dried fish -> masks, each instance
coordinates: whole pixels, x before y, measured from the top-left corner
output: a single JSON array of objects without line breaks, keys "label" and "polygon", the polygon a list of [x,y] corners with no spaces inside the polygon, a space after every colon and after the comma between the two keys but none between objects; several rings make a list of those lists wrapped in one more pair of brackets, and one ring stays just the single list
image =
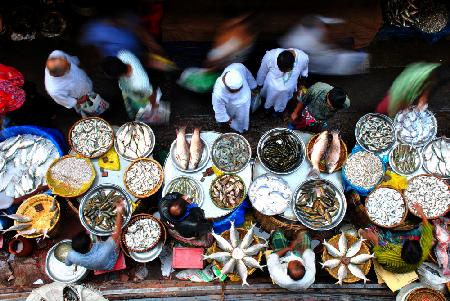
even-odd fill
[{"label": "dried fish", "polygon": [[155,143],[154,138],[154,134],[151,128],[147,125],[143,123],[139,122],[128,122],[123,125],[118,129],[115,142],[116,148],[119,154],[128,159],[132,160],[148,156],[151,152],[153,148]]},{"label": "dried fish", "polygon": [[[337,249],[333,246],[324,240],[323,243],[323,244],[327,250],[328,253],[333,257],[341,257],[345,254],[343,253],[342,253]],[[343,235],[342,233],[341,235]]]},{"label": "dried fish", "polygon": [[241,203],[245,196],[245,185],[241,178],[235,175],[226,174],[216,178],[212,183],[210,190],[211,197],[214,203],[220,208],[229,209],[233,208],[237,206]]},{"label": "dried fish", "polygon": [[228,134],[223,134],[214,142],[211,153],[213,162],[216,167],[225,172],[237,172],[244,168],[248,163],[251,157],[251,150],[250,146],[248,142],[245,138],[240,135],[236,134],[226,133]]},{"label": "dried fish", "polygon": [[5,213],[3,213],[3,216],[7,217],[11,219],[15,220],[20,223],[26,223],[31,221],[33,219],[27,216],[16,214],[11,214],[9,215]]},{"label": "dried fish", "polygon": [[362,243],[366,240],[365,239],[361,238],[349,248],[348,249],[346,254],[344,255],[349,258],[354,256],[360,251]]},{"label": "dried fish", "polygon": [[322,267],[323,268],[327,268],[331,269],[337,267],[341,262],[341,260],[339,259],[332,259],[328,260],[322,263],[320,263]]},{"label": "dried fish", "polygon": [[368,216],[373,222],[382,227],[390,227],[396,225],[401,222],[406,211],[407,210],[401,193],[393,189],[381,187],[373,191],[367,198],[365,204]]},{"label": "dried fish", "polygon": [[280,214],[285,211],[292,197],[292,192],[286,181],[278,177],[267,174],[264,174],[253,181],[250,186],[248,191],[248,195],[253,207],[257,210],[265,215],[273,215]]},{"label": "dried fish", "polygon": [[379,114],[369,113],[360,118],[356,126],[356,136],[358,143],[366,149],[372,152],[380,152],[384,151],[388,149],[393,145],[395,141],[394,128],[391,119],[384,115]]},{"label": "dried fish", "polygon": [[359,267],[351,263],[347,265],[348,270],[354,275],[354,276],[364,280],[364,285],[367,281],[371,281],[370,280],[366,278],[366,277]]},{"label": "dried fish", "polygon": [[3,234],[12,231],[19,231],[24,230],[31,227],[32,225],[32,223],[21,223],[14,225],[9,228],[4,230],[0,230]]},{"label": "dried fish", "polygon": [[450,177],[450,139],[445,137],[441,137],[432,141],[424,147],[423,154],[423,165],[425,169],[429,172],[438,176],[445,177]]},{"label": "dried fish", "polygon": [[361,264],[366,262],[375,256],[372,254],[361,254],[356,256],[350,259],[350,263],[355,264]]},{"label": "dried fish", "polygon": [[124,179],[127,189],[137,196],[145,196],[153,192],[156,192],[156,189],[162,184],[162,180],[163,176],[162,168],[159,163],[153,160],[147,159],[139,159],[135,161],[130,165],[125,174]]},{"label": "dried fish", "polygon": [[402,142],[408,144],[419,146],[423,145],[427,143],[432,139],[433,139],[436,133],[436,120],[432,112],[427,109],[419,110],[416,106],[412,106],[402,111],[398,112],[395,118],[395,129],[398,139]]},{"label": "dried fish", "polygon": [[205,260],[212,259],[210,260],[215,260],[219,262],[224,263],[228,261],[231,257],[231,254],[228,252],[218,252],[208,255],[203,255],[203,259]]},{"label": "dried fish", "polygon": [[344,167],[344,173],[349,182],[354,185],[367,189],[370,189],[378,184],[381,180],[384,174],[383,166],[381,161],[378,157],[371,153],[364,151],[360,151],[353,154],[348,158]]},{"label": "dried fish", "polygon": [[418,150],[413,147],[413,146],[405,144],[397,144],[391,152],[390,157],[390,162],[393,169],[401,173],[406,175],[411,174],[418,170],[420,167],[420,158]]},{"label": "dried fish", "polygon": [[125,243],[129,250],[136,252],[143,252],[147,250],[158,243],[161,237],[162,231],[160,224],[156,221],[152,219],[148,218],[143,218],[137,220],[127,227],[124,236]]},{"label": "dried fish", "polygon": [[113,143],[113,128],[105,121],[96,117],[85,118],[75,123],[69,134],[69,138],[73,149],[78,153],[86,157],[99,157],[107,152]]},{"label": "dried fish", "polygon": [[230,221],[230,241],[233,248],[236,248],[238,245],[239,234],[235,227],[235,223],[234,221]]},{"label": "dried fish", "polygon": [[241,249],[245,249],[248,248],[253,241],[254,237],[253,238],[254,229],[256,225],[257,224],[252,224],[250,228],[247,232],[239,245],[240,250]]},{"label": "dried fish", "polygon": [[50,178],[65,185],[66,185],[72,189],[77,190],[81,189],[85,185],[91,182],[93,172],[91,164],[83,158],[73,157],[66,157],[62,158],[57,162],[50,168],[49,173]]},{"label": "dried fish", "polygon": [[338,282],[335,283],[341,285],[343,284],[343,280],[347,277],[347,269],[346,265],[342,264],[341,264],[338,270]]}]

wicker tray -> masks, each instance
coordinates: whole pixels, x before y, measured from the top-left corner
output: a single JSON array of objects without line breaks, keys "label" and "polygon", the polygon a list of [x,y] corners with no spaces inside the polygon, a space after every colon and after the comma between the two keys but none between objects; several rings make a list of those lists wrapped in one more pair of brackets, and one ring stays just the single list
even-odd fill
[{"label": "wicker tray", "polygon": [[[334,171],[336,171],[340,170],[345,163],[347,159],[347,155],[348,149],[347,151],[347,146],[344,141],[340,137],[340,155],[337,167]],[[316,140],[319,136],[321,134],[316,134],[309,140],[307,146],[306,145],[307,152],[306,150],[308,162],[311,162],[311,157],[312,149]],[[325,160],[321,160],[319,166],[320,172],[326,172],[326,164]]]},{"label": "wicker tray", "polygon": [[[127,168],[124,173],[123,180],[126,190],[135,197],[138,198],[145,198],[149,197],[157,192],[162,185],[163,184],[164,176],[163,168],[161,166],[156,160],[148,158],[141,158],[132,162]],[[161,176],[158,182],[153,188],[153,189],[146,193],[141,195],[136,193],[132,190],[130,189],[126,180],[128,171],[136,162],[140,162],[141,161],[151,162],[156,165],[160,172]]]},{"label": "wicker tray", "polygon": [[441,293],[437,291],[430,288],[419,288],[414,290],[406,297],[406,301],[445,301],[447,300],[445,296]]},{"label": "wicker tray", "polygon": [[303,230],[307,230],[309,229],[298,221],[293,221],[282,218],[278,216],[269,216],[265,215],[255,210],[253,212],[255,218],[264,230],[269,233],[276,230],[282,230],[287,238],[291,239],[295,238],[296,233]]},{"label": "wicker tray", "polygon": [[[371,260],[368,260],[366,263],[357,265],[366,276],[369,272],[371,267]],[[360,281],[361,279],[356,277],[347,270],[347,277],[342,282],[349,283],[354,283]],[[362,254],[370,254],[370,250],[366,243],[363,242],[360,250],[355,256]],[[338,249],[338,242],[341,235],[335,235],[327,242]],[[348,246],[350,246],[359,240],[357,237],[347,234],[346,233],[346,237],[348,242]],[[338,273],[339,266],[332,269],[326,268],[330,275],[336,279],[338,279],[337,273]],[[334,258],[330,255],[329,255],[325,247],[322,254],[323,263],[324,261]]]},{"label": "wicker tray", "polygon": [[[222,209],[227,210],[232,210],[240,206],[243,201],[245,198],[247,193],[245,183],[241,177],[235,174],[224,174],[220,176],[219,176],[211,182],[211,185],[209,190],[210,196],[211,199],[215,206]],[[243,194],[242,198],[233,206],[232,207],[228,207],[220,206],[212,195],[212,187],[214,186],[215,182],[227,175],[232,175],[238,178],[243,186],[244,187]]]},{"label": "wicker tray", "polygon": [[[160,223],[157,218],[153,217],[152,215],[144,214],[140,214],[133,217],[122,232],[121,238],[122,244],[126,247],[128,251],[135,252],[143,253],[148,251],[157,245],[160,241],[162,236],[163,230]],[[135,223],[137,221],[142,219],[149,219],[154,221],[157,222],[160,227],[160,230],[159,234],[158,239],[155,240],[155,242],[146,248],[142,250],[134,249],[128,246],[125,239],[125,235],[127,232],[129,227]]]}]

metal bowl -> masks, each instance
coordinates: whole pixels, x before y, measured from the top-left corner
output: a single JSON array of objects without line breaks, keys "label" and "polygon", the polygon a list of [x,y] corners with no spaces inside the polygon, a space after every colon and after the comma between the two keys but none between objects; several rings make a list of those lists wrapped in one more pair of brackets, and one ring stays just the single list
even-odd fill
[{"label": "metal bowl", "polygon": [[[358,144],[365,150],[369,152],[376,153],[381,153],[390,149],[394,144],[396,140],[396,133],[394,125],[392,119],[385,115],[377,113],[368,113],[360,118],[357,123],[355,129],[355,137]],[[361,140],[359,136],[361,127],[364,122],[366,122],[367,117],[368,118],[372,116],[375,116],[380,118],[388,122],[391,128],[393,139],[392,143],[387,147],[376,151],[371,150],[366,147],[365,143]]]},{"label": "metal bowl", "polygon": [[[312,230],[323,231],[329,230],[334,228],[340,224],[344,217],[347,209],[347,204],[345,196],[342,190],[337,187],[333,182],[323,179],[309,179],[302,182],[296,189],[292,202],[292,209],[298,220],[304,225]],[[296,208],[296,202],[298,198],[303,186],[314,181],[320,181],[329,184],[333,189],[336,193],[338,200],[339,204],[338,213],[333,218],[330,224],[319,227],[312,225],[309,220],[305,219],[298,211]]]},{"label": "metal bowl", "polygon": [[[189,196],[193,201],[195,203],[200,207],[202,206],[204,199],[204,194],[202,186],[197,180],[192,177],[188,176],[179,176],[174,178],[166,185],[164,185],[162,196],[163,197],[173,191],[168,191],[168,190],[172,183],[180,179],[181,178],[186,178],[192,182],[198,189],[199,193],[198,199],[191,198],[193,197],[189,195]],[[182,194],[186,194],[184,192],[176,191]]]},{"label": "metal bowl", "polygon": [[[412,145],[403,143],[396,143],[392,148],[389,153],[389,164],[393,171],[398,174],[405,176],[408,176],[416,172],[422,165],[422,155],[420,150],[416,148]],[[410,173],[405,173],[400,171],[395,165],[393,159],[393,151],[400,145],[407,145],[413,148],[417,152],[417,156],[419,160],[419,161],[415,169],[415,170]]]},{"label": "metal bowl", "polygon": [[[260,139],[257,146],[257,155],[260,162],[265,169],[273,173],[281,175],[285,175],[290,174],[296,171],[302,164],[305,158],[306,154],[306,148],[301,138],[293,131],[289,129],[285,128],[274,128],[264,133]],[[261,158],[261,151],[268,138],[269,138],[274,134],[279,132],[286,132],[290,134],[297,142],[300,146],[300,157],[296,165],[290,169],[284,172],[275,171],[266,166]]]},{"label": "metal bowl", "polygon": [[[250,201],[255,209],[261,213],[268,216],[275,215],[283,213],[292,201],[292,192],[287,182],[283,179],[277,176],[271,175],[267,173],[259,176],[251,182],[248,191],[248,196]],[[264,185],[268,186],[267,182],[270,182],[268,181],[277,182],[280,186],[284,186],[285,189],[289,191],[289,197],[285,204],[283,203],[274,204],[270,197],[264,198],[264,202],[256,202],[255,198],[255,194],[261,187],[260,182],[265,179],[267,181]]]},{"label": "metal bowl", "polygon": [[[394,122],[394,126],[398,140],[402,142],[402,143],[409,144],[413,145],[417,147],[423,146],[427,144],[436,137],[437,131],[437,122],[436,118],[430,110],[426,109],[423,111],[431,118],[432,124],[433,125],[431,131],[430,135],[422,140],[415,142],[406,138],[401,135],[401,128],[399,128],[401,125],[399,120],[401,115],[399,114],[404,111],[402,111],[398,112],[395,117]],[[413,106],[408,110],[413,110],[417,107]]]},{"label": "metal bowl", "polygon": [[[209,160],[209,154],[210,152],[209,147],[205,140],[201,137],[200,138],[203,144],[203,150],[201,159],[196,169],[182,169],[178,164],[176,160],[176,140],[173,141],[170,148],[170,157],[172,161],[174,166],[179,170],[183,172],[189,173],[193,173],[201,170],[205,167]],[[189,144],[192,138],[192,134],[186,134],[186,140]]]},{"label": "metal bowl", "polygon": [[[238,173],[246,168],[247,166],[250,162],[252,153],[251,146],[247,140],[246,138],[241,135],[234,133],[224,133],[226,134],[221,134],[214,142],[211,149],[211,158],[213,163],[216,167],[224,172],[233,173]],[[220,140],[231,136],[236,137],[241,140],[246,144],[248,152],[248,158],[246,163],[241,166],[241,167],[234,170],[226,170],[228,169],[222,167],[217,163],[216,158],[214,155],[215,151]]]},{"label": "metal bowl", "polygon": [[150,134],[150,138],[152,143],[151,147],[139,158],[148,157],[151,154],[153,150],[156,143],[155,142],[155,136],[153,131],[150,126],[142,122],[132,121],[134,122],[128,122],[122,125],[117,131],[115,135],[114,143],[114,147],[118,155],[124,159],[128,161],[133,161],[137,159],[139,159],[137,158],[131,157],[124,154],[119,151],[117,144],[117,139],[120,133],[120,132],[124,130],[125,126],[131,123],[139,124],[139,125],[148,129]]},{"label": "metal bowl", "polygon": [[434,173],[429,170],[426,163],[425,156],[425,150],[435,141],[443,139],[445,140],[447,144],[450,144],[450,138],[448,138],[444,136],[430,140],[423,148],[422,151],[422,155],[421,157],[422,161],[421,161],[423,169],[428,173],[433,175],[438,176],[444,179],[450,179],[450,175],[443,175],[439,173]]},{"label": "metal bowl", "polygon": [[130,196],[120,187],[116,185],[112,184],[103,184],[95,187],[90,190],[85,194],[80,203],[79,210],[79,217],[82,224],[88,231],[95,235],[102,236],[110,236],[114,231],[114,226],[111,230],[107,231],[97,228],[92,227],[87,223],[83,213],[84,206],[89,199],[100,190],[109,190],[113,189],[119,192],[123,197],[125,201],[124,215],[123,221],[122,228],[124,228],[131,218],[132,212],[132,208],[131,204],[132,202]]},{"label": "metal bowl", "polygon": [[[225,210],[232,210],[240,206],[246,197],[247,193],[246,185],[243,179],[239,176],[235,174],[224,174],[215,178],[211,183],[209,191],[210,197],[214,205],[219,208]],[[230,207],[224,207],[218,204],[216,200],[212,195],[212,188],[216,182],[217,181],[219,181],[222,177],[230,175],[237,177],[243,186],[243,195],[241,199],[234,206]]]}]

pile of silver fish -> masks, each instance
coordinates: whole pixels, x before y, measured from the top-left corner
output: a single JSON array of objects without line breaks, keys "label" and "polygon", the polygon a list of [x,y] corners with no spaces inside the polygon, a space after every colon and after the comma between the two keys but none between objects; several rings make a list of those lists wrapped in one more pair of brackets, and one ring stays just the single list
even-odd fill
[{"label": "pile of silver fish", "polygon": [[274,215],[283,213],[290,202],[292,197],[292,193],[286,181],[278,177],[266,174],[255,179],[251,184],[248,191],[249,198],[254,208],[265,215]]},{"label": "pile of silver fish", "polygon": [[128,122],[120,127],[116,135],[116,146],[118,153],[128,159],[132,160],[148,156],[154,146],[154,136],[153,132],[149,126],[143,123],[137,122]]},{"label": "pile of silver fish", "polygon": [[433,218],[444,215],[450,208],[450,189],[444,181],[436,177],[427,175],[420,175],[409,180],[407,188],[404,193],[405,199],[409,208],[413,213],[417,214],[417,213],[413,206],[414,203],[419,203],[422,207],[424,214],[429,218]]},{"label": "pile of silver fish", "polygon": [[362,244],[365,239],[362,238],[348,248],[348,241],[346,236],[343,232],[340,236],[338,244],[338,248],[336,248],[332,245],[324,240],[323,244],[326,249],[328,253],[333,259],[328,260],[322,263],[321,262],[322,268],[334,269],[338,267],[338,281],[336,284],[342,285],[345,278],[347,278],[347,270],[356,277],[362,279],[365,284],[368,280],[365,275],[358,265],[362,265],[375,256],[365,253],[357,254],[360,253]]},{"label": "pile of silver fish", "polygon": [[436,133],[436,120],[433,114],[427,109],[419,110],[415,105],[409,108],[402,111],[398,112],[395,118],[395,128],[398,139],[404,143],[415,145],[419,146],[428,143],[432,139],[433,139]]},{"label": "pile of silver fish", "polygon": [[187,195],[192,201],[198,205],[201,205],[202,202],[201,187],[193,178],[183,176],[174,179],[168,184],[167,193],[176,192],[181,193],[179,194]]},{"label": "pile of silver fish", "polygon": [[394,189],[381,187],[375,190],[367,197],[365,205],[369,218],[375,223],[380,226],[385,227],[390,227],[396,225],[400,223],[407,209],[401,193]]},{"label": "pile of silver fish", "polygon": [[391,155],[391,164],[394,169],[402,174],[412,174],[420,168],[420,155],[418,150],[412,146],[407,144],[397,144],[392,151]]},{"label": "pile of silver fish", "polygon": [[252,244],[254,240],[254,232],[255,224],[253,224],[249,230],[245,234],[242,240],[240,240],[240,234],[234,225],[234,221],[231,221],[230,235],[230,239],[228,240],[221,236],[214,233],[212,233],[216,241],[218,247],[221,251],[204,256],[204,259],[215,260],[223,265],[219,279],[226,275],[231,274],[236,271],[242,281],[242,285],[249,285],[247,281],[248,273],[249,269],[257,268],[262,270],[262,267],[254,257],[256,255],[267,248],[268,243],[264,244],[259,243],[257,244]]},{"label": "pile of silver fish", "polygon": [[228,172],[237,172],[246,166],[250,159],[251,155],[251,151],[247,140],[243,137],[237,134],[222,134],[216,141],[213,146],[212,151],[212,160],[216,167],[223,171]]},{"label": "pile of silver fish", "polygon": [[195,128],[190,143],[187,142],[186,137],[186,127],[181,127],[177,132],[176,144],[175,153],[176,164],[184,170],[191,170],[197,168],[202,158],[204,145],[200,137],[200,128]]},{"label": "pile of silver fish", "polygon": [[304,149],[300,139],[292,131],[283,129],[284,130],[277,130],[270,132],[268,137],[264,139],[264,135],[261,139],[264,141],[259,150],[259,157],[262,163],[271,171],[278,173],[284,173],[293,171],[300,165],[304,157]]},{"label": "pile of silver fish", "polygon": [[0,191],[11,197],[17,198],[32,192],[39,186],[46,184],[45,176],[48,168],[53,161],[60,157],[59,153],[54,144],[48,139],[34,135],[25,134],[12,137],[0,143]]},{"label": "pile of silver fish", "polygon": [[357,186],[367,189],[369,189],[377,185],[381,180],[384,175],[384,171],[383,166],[381,161],[378,157],[371,153],[364,151],[360,151],[353,154],[347,159],[344,170],[345,175],[350,183]]},{"label": "pile of silver fish", "polygon": [[220,208],[233,208],[240,204],[244,197],[245,191],[244,183],[242,181],[238,176],[226,174],[217,178],[212,182],[210,191],[213,202]]},{"label": "pile of silver fish", "polygon": [[339,133],[338,131],[332,131],[330,136],[329,131],[323,131],[318,137],[315,141],[313,146],[311,150],[310,160],[314,170],[310,173],[314,173],[317,177],[320,173],[320,164],[323,159],[325,162],[325,168],[328,173],[333,173],[338,166],[341,150],[341,143]]},{"label": "pile of silver fish", "polygon": [[93,158],[98,157],[106,153],[113,144],[113,131],[110,125],[104,120],[96,118],[85,118],[76,123],[71,130],[69,137],[73,150],[84,156]]},{"label": "pile of silver fish", "polygon": [[363,116],[358,122],[356,126],[357,140],[359,144],[368,150],[372,152],[380,152],[384,151],[388,149],[392,146],[395,141],[394,128],[391,121],[388,117],[383,115],[370,113]]},{"label": "pile of silver fish", "polygon": [[156,162],[149,160],[139,160],[132,163],[129,167],[125,174],[125,180],[126,187],[136,195],[144,196],[148,194],[156,188],[161,183],[163,175],[160,165]]},{"label": "pile of silver fish", "polygon": [[429,172],[436,175],[444,177],[450,177],[450,139],[445,137],[441,137],[429,143],[423,150],[423,167]]},{"label": "pile of silver fish", "polygon": [[388,22],[393,25],[398,26],[408,27],[412,26],[417,25],[418,21],[419,5],[420,0],[389,0],[385,2],[386,4],[385,12]]},{"label": "pile of silver fish", "polygon": [[72,157],[68,157],[62,159],[57,162],[50,168],[49,173],[52,179],[63,183],[76,190],[82,188],[82,186],[90,182],[93,174],[92,168],[90,164],[83,158]]},{"label": "pile of silver fish", "polygon": [[152,219],[146,218],[136,220],[132,225],[128,226],[124,237],[126,245],[129,249],[134,252],[144,252],[159,242],[162,232],[160,224],[156,221]]}]

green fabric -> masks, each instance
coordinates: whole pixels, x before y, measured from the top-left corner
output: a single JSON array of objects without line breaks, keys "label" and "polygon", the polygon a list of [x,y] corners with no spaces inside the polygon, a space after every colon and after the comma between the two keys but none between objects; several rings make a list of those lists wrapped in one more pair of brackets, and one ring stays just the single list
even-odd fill
[{"label": "green fabric", "polygon": [[422,257],[420,261],[415,264],[410,264],[405,262],[401,257],[402,245],[398,244],[389,243],[383,247],[379,246],[375,246],[373,250],[379,264],[386,270],[397,274],[402,273],[407,273],[415,270],[428,258],[431,249],[433,245],[433,228],[431,224],[427,223],[423,226],[422,235],[420,240],[420,244],[422,248]]},{"label": "green fabric", "polygon": [[[308,112],[318,121],[326,121],[334,115],[338,111],[331,109],[327,102],[327,95],[329,91],[333,89],[333,86],[322,82],[318,82],[309,87],[305,96],[301,100],[304,105],[308,107]],[[350,101],[347,96],[343,109],[350,107]]]},{"label": "green fabric", "polygon": [[212,91],[214,85],[216,81],[220,74],[216,72],[197,71],[190,74],[185,77],[180,83],[180,85],[192,91],[200,93],[204,93]]},{"label": "green fabric", "polygon": [[408,65],[397,77],[394,81],[389,91],[389,99],[388,112],[390,116],[394,116],[401,109],[410,105],[420,97],[424,91],[430,84],[429,77],[433,70],[441,64],[420,62]]},{"label": "green fabric", "polygon": [[129,118],[134,120],[138,111],[142,108],[146,107],[150,102],[148,97],[138,93],[125,90],[122,90],[122,95],[124,100],[124,104],[129,117]]},{"label": "green fabric", "polygon": [[278,230],[279,231],[275,231],[272,235],[272,246],[274,250],[274,251],[278,251],[289,246],[289,242],[285,236],[283,232]]}]

